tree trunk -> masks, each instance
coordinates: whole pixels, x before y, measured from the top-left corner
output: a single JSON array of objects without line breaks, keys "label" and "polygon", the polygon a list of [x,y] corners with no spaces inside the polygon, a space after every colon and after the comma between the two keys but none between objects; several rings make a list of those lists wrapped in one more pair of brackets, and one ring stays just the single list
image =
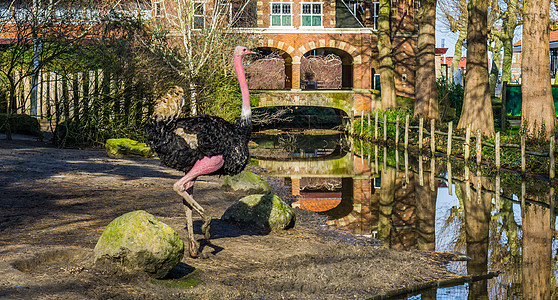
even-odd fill
[{"label": "tree trunk", "polygon": [[392,58],[391,30],[390,25],[391,0],[380,0],[378,19],[378,41],[379,57],[380,73],[381,93],[382,109],[396,108],[396,97],[394,73],[394,66]]},{"label": "tree trunk", "polygon": [[435,32],[436,4],[437,0],[421,0],[419,10],[418,17],[419,27],[417,63],[415,87],[415,97],[414,118],[420,118],[440,120],[438,106],[435,65]]},{"label": "tree trunk", "polygon": [[491,97],[495,97],[496,87],[498,82],[498,78],[500,73],[500,69],[499,69],[501,58],[501,50],[503,46],[503,44],[501,40],[496,38],[494,42],[495,46],[490,48],[493,56],[493,59],[490,74],[489,82]]},{"label": "tree trunk", "polygon": [[189,85],[190,89],[190,100],[191,116],[196,116],[197,114],[197,94],[196,87],[195,83],[191,82]]},{"label": "tree trunk", "polygon": [[513,44],[511,39],[504,39],[503,41],[502,39],[504,50],[503,60],[502,67],[502,82],[507,81],[505,82],[511,83],[511,68],[513,56]]},{"label": "tree trunk", "polygon": [[530,0],[524,2],[524,17],[522,51],[522,124],[527,124],[527,133],[536,135],[544,124],[546,133],[547,138],[556,131],[556,116],[552,94],[550,78],[549,32],[549,0],[536,1]]},{"label": "tree trunk", "polygon": [[388,168],[386,169],[382,169],[381,177],[380,200],[379,211],[380,209],[378,224],[378,236],[384,246],[389,247],[391,243],[393,232],[392,216],[395,199],[395,186],[396,174],[395,169]]},{"label": "tree trunk", "polygon": [[487,25],[488,3],[486,0],[471,0],[469,3],[469,8],[467,38],[467,58],[463,107],[460,119],[458,125],[459,130],[467,127],[467,124],[471,124],[471,128],[473,132],[480,130],[484,135],[493,136],[494,132],[494,126],[491,101],[489,89],[488,59],[487,52],[487,35],[488,29]]}]

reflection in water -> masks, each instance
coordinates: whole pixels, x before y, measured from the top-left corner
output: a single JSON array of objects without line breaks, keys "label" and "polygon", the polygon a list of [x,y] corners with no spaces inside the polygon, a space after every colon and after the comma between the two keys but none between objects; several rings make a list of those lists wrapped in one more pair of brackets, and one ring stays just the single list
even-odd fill
[{"label": "reflection in water", "polygon": [[[299,200],[293,206],[326,214],[330,219],[328,223],[350,231],[354,234],[378,239],[382,245],[393,248],[464,252],[472,260],[452,263],[449,267],[458,274],[478,275],[499,271],[504,272],[494,279],[475,282],[453,289],[469,289],[461,292],[429,291],[423,298],[453,299],[456,294],[466,294],[468,299],[549,299],[557,297],[556,276],[556,244],[553,240],[556,219],[554,207],[554,189],[548,181],[524,178],[514,173],[485,174],[477,167],[464,165],[462,161],[447,161],[374,145],[340,141],[338,135],[306,137],[302,135],[291,140],[290,148],[282,147],[279,142],[269,143],[262,138],[254,152],[267,155],[256,155],[254,163],[268,169],[270,174],[285,178]],[[280,149],[278,157],[273,157],[273,147]],[[311,149],[314,144],[319,149]]]}]

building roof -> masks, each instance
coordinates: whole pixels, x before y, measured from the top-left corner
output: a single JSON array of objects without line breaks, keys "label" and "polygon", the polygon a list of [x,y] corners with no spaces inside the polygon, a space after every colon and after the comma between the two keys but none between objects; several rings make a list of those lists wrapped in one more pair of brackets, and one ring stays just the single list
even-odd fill
[{"label": "building roof", "polygon": [[[550,43],[554,42],[558,42],[558,30],[554,30],[556,31],[550,31],[549,38],[550,36],[549,41]],[[522,45],[522,41],[520,40],[513,45],[514,47],[518,47]]]},{"label": "building roof", "polygon": [[446,53],[448,49],[449,48],[435,48],[435,55],[442,55]]}]

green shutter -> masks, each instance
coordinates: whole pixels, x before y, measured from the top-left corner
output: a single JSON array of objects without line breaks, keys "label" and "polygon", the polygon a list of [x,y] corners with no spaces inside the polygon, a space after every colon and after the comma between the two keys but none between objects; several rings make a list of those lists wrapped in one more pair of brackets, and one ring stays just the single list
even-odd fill
[{"label": "green shutter", "polygon": [[291,26],[291,16],[289,15],[286,15],[282,16],[282,26]]},{"label": "green shutter", "polygon": [[312,26],[322,26],[321,16],[312,16]]},{"label": "green shutter", "polygon": [[272,15],[271,24],[273,26],[281,26],[281,16],[277,15]]},{"label": "green shutter", "polygon": [[302,26],[309,26],[313,25],[311,23],[311,16],[302,16]]}]

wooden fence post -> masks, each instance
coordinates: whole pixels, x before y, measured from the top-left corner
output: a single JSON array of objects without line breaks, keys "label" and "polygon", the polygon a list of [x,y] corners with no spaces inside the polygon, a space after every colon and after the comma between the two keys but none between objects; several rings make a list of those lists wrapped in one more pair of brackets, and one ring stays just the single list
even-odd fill
[{"label": "wooden fence post", "polygon": [[449,195],[453,195],[452,177],[452,167],[450,162],[448,159],[447,164],[447,168],[448,186],[448,191]]},{"label": "wooden fence post", "polygon": [[470,137],[471,131],[470,124],[468,124],[466,130],[466,140],[464,146],[464,157],[465,161],[468,161],[470,153],[469,144],[470,146]]},{"label": "wooden fence post", "polygon": [[476,139],[476,163],[479,165],[481,163],[482,145],[482,135],[479,128],[478,130],[477,128]]},{"label": "wooden fence post", "polygon": [[404,144],[404,148],[407,149],[408,147],[408,138],[409,120],[409,116],[407,113],[405,123],[405,127]]},{"label": "wooden fence post", "polygon": [[549,173],[549,177],[551,180],[554,179],[555,175],[555,137],[554,135],[550,137],[550,147],[549,152],[550,160]]},{"label": "wooden fence post", "polygon": [[526,169],[525,150],[525,135],[522,135],[521,138],[521,172],[524,173],[525,173]]},{"label": "wooden fence post", "polygon": [[453,123],[451,120],[448,124],[448,132],[447,149],[447,157],[450,157],[451,155],[452,149],[452,127]]},{"label": "wooden fence post", "polygon": [[500,132],[497,132],[495,138],[495,162],[497,170],[501,169],[500,168],[500,155],[501,157],[500,150]]},{"label": "wooden fence post", "polygon": [[385,143],[387,140],[387,114],[384,113],[383,118],[384,126],[383,139]]},{"label": "wooden fence post", "polygon": [[374,139],[377,140],[378,138],[378,112],[376,109],[375,114],[375,124],[374,135]]},{"label": "wooden fence post", "polygon": [[398,114],[396,117],[396,125],[395,142],[396,146],[398,145],[399,139],[399,133],[400,129],[399,128],[400,118]]},{"label": "wooden fence post", "polygon": [[368,120],[367,118],[368,125],[367,129],[367,133],[368,137],[370,135],[371,127],[371,120],[370,111],[367,116]]},{"label": "wooden fence post", "polygon": [[362,138],[364,131],[364,112],[362,109],[361,114],[361,119],[360,117],[361,121],[360,124],[361,126],[360,135]]},{"label": "wooden fence post", "polygon": [[421,117],[419,121],[419,136],[418,140],[419,144],[418,146],[420,151],[422,150],[423,130],[423,118]]},{"label": "wooden fence post", "polygon": [[434,155],[436,151],[435,142],[435,119],[431,119],[431,154]]}]

